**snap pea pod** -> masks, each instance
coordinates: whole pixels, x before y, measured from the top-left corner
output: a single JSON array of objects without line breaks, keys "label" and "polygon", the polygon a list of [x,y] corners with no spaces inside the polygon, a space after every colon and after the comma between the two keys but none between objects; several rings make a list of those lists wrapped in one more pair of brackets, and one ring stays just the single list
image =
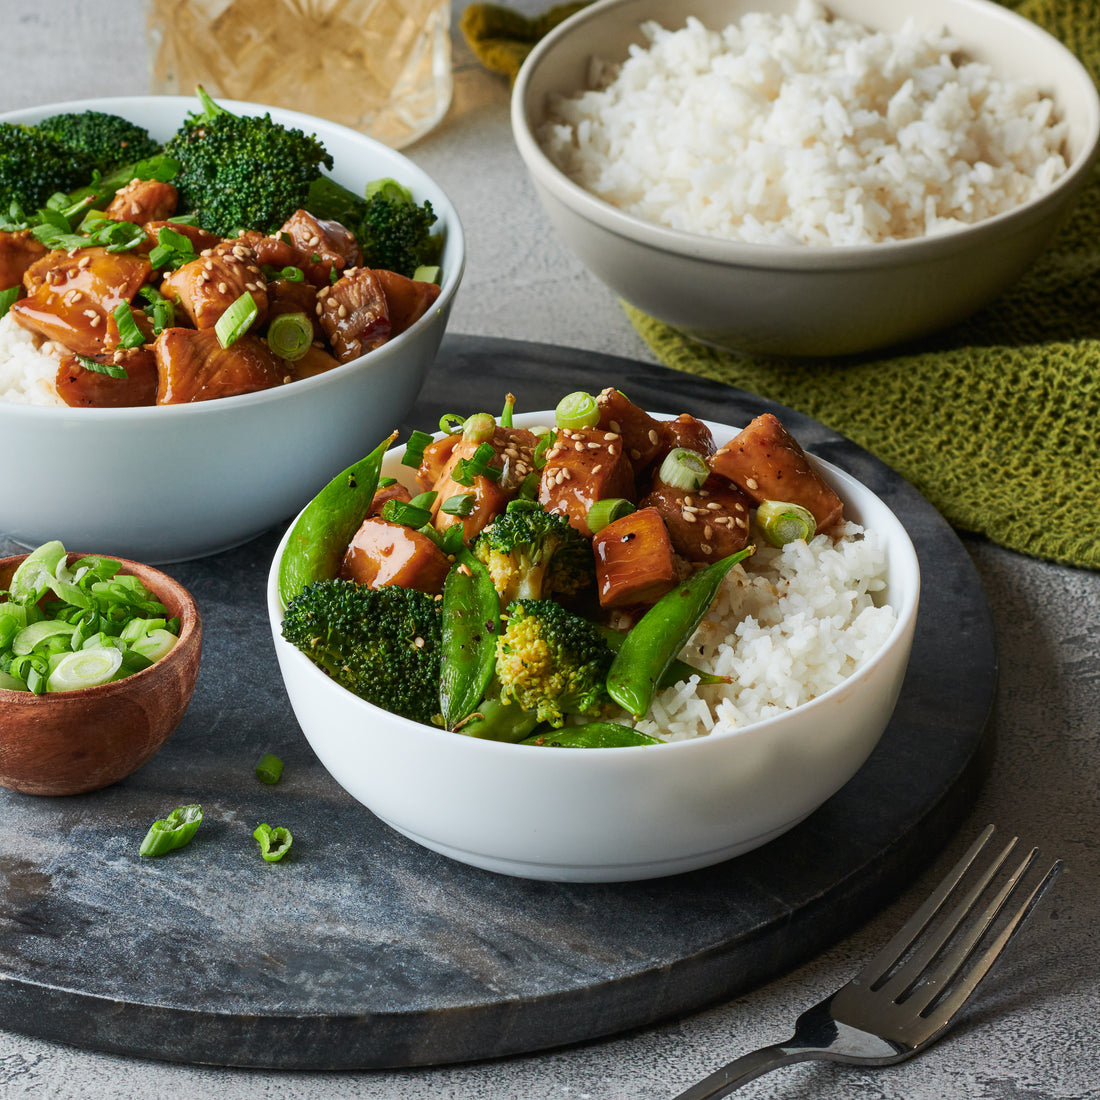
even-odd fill
[{"label": "snap pea pod", "polygon": [[366,456],[333,478],[304,509],[295,524],[282,555],[279,572],[279,593],[285,607],[309,584],[315,581],[334,577],[348,545],[363,519],[377,488],[383,457],[397,435],[395,431]]},{"label": "snap pea pod", "polygon": [[500,600],[487,569],[464,545],[456,552],[455,561],[444,582],[442,609],[442,632],[440,702],[445,728],[452,730],[474,711],[483,698],[495,665],[497,639],[500,633]]},{"label": "snap pea pod", "polygon": [[597,721],[581,725],[538,734],[523,740],[520,744],[548,747],[583,748],[610,748],[660,744],[659,740],[622,724],[603,721]]},{"label": "snap pea pod", "polygon": [[732,567],[754,552],[755,547],[749,546],[700,570],[657,601],[626,636],[613,661],[607,677],[607,688],[611,698],[639,720],[647,713],[654,693],[673,660],[686,643],[714,599],[723,580]]},{"label": "snap pea pod", "polygon": [[[675,657],[670,663],[657,685],[660,690],[686,680],[693,676],[698,676],[700,685],[710,685],[730,682],[730,677],[705,672]],[[606,642],[609,648],[617,653],[628,634],[613,628],[595,624],[599,632]]]}]

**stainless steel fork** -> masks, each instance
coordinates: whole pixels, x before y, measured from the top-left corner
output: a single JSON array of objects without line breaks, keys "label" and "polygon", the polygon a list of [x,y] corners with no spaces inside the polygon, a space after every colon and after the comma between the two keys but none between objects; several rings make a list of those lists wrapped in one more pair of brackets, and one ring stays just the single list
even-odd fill
[{"label": "stainless steel fork", "polygon": [[[713,1100],[780,1066],[811,1059],[823,1059],[852,1064],[880,1066],[903,1061],[928,1046],[946,1030],[1062,868],[1057,860],[1040,880],[1029,887],[1028,874],[1039,852],[1034,848],[1014,869],[1001,873],[1018,840],[1014,838],[983,869],[978,859],[995,831],[991,824],[908,922],[855,978],[822,1002],[802,1014],[790,1040],[743,1055],[680,1094],[673,1100]],[[932,924],[950,901],[955,903],[951,912]]]}]

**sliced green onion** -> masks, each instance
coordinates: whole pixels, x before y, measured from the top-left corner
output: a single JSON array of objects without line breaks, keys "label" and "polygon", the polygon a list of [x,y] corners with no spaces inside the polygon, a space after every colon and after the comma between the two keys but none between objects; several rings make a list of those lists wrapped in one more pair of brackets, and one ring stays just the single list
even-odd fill
[{"label": "sliced green onion", "polygon": [[756,515],[757,522],[768,541],[776,547],[781,547],[790,542],[801,540],[808,541],[812,538],[816,530],[816,519],[808,509],[790,502],[767,500],[759,505]]},{"label": "sliced green onion", "polygon": [[541,470],[545,465],[547,460],[546,456],[548,451],[552,446],[556,439],[556,432],[552,431],[548,431],[541,434],[533,454],[533,462],[536,469]]},{"label": "sliced green onion", "polygon": [[402,464],[413,467],[418,467],[423,460],[425,448],[434,441],[432,435],[415,429],[411,434],[407,442],[404,454],[401,460]]},{"label": "sliced green onion", "polygon": [[0,670],[0,690],[29,691],[24,681],[14,676],[7,672]]},{"label": "sliced green onion", "polygon": [[282,268],[278,274],[281,279],[290,282],[304,282],[305,276],[300,267],[289,265]]},{"label": "sliced green onion", "polygon": [[291,833],[285,827],[272,827],[264,822],[256,828],[253,835],[260,847],[260,851],[263,859],[268,862],[275,862],[281,860],[291,848],[293,839]]},{"label": "sliced green onion", "polygon": [[597,533],[609,524],[622,517],[635,511],[635,504],[624,498],[604,498],[596,502],[589,510],[587,514],[587,523],[593,534]]},{"label": "sliced green onion", "polygon": [[303,357],[309,350],[312,345],[314,335],[312,322],[304,312],[289,312],[278,315],[268,326],[267,341],[271,350],[282,359],[293,362]]},{"label": "sliced green onion", "polygon": [[412,279],[415,281],[439,284],[441,273],[441,267],[438,265],[421,265],[413,270]]},{"label": "sliced green onion", "polygon": [[145,339],[136,322],[130,305],[123,301],[112,311],[118,329],[119,337],[118,346],[126,349],[140,347],[145,343]]},{"label": "sliced green onion", "polygon": [[177,636],[166,629],[155,629],[146,633],[144,637],[133,642],[130,648],[151,663],[157,662],[169,653],[174,647],[178,640]]},{"label": "sliced green onion", "polygon": [[541,472],[536,469],[529,472],[525,477],[518,492],[518,497],[525,500],[531,501],[535,501],[538,495],[541,481]]},{"label": "sliced green onion", "polygon": [[26,626],[15,635],[11,642],[12,653],[16,656],[22,656],[31,653],[50,637],[61,634],[65,635],[66,639],[70,638],[76,629],[75,625],[66,621],[48,620],[41,620]]},{"label": "sliced green onion", "polygon": [[506,396],[504,407],[501,414],[500,421],[501,425],[509,428],[513,427],[513,414],[515,402],[515,396],[509,392]]},{"label": "sliced green onion", "polygon": [[150,285],[146,284],[139,292],[139,296],[145,299],[153,309],[152,317],[154,334],[159,335],[163,330],[175,326],[175,304],[164,296],[160,292]]},{"label": "sliced green onion", "polygon": [[441,511],[449,515],[466,517],[472,512],[475,502],[475,494],[468,494],[456,494],[447,498],[441,505]]},{"label": "sliced green onion", "polygon": [[381,518],[389,522],[419,528],[430,522],[431,518],[431,513],[429,509],[415,506],[411,503],[395,499],[385,501],[381,510]]},{"label": "sliced green onion", "polygon": [[685,490],[694,490],[701,487],[709,475],[709,469],[704,457],[697,452],[684,448],[675,448],[664,459],[659,470],[658,477],[660,481],[674,488]]},{"label": "sliced green onion", "polygon": [[65,654],[50,672],[46,684],[46,692],[63,692],[99,686],[112,680],[122,664],[122,651],[114,646],[84,648],[77,652]]},{"label": "sliced green onion", "polygon": [[189,237],[167,227],[161,227],[158,231],[157,237],[158,243],[172,249],[177,252],[194,252],[194,247]]},{"label": "sliced green onion", "polygon": [[458,414],[451,413],[447,413],[440,418],[439,425],[441,431],[448,435],[459,434],[462,430],[466,419]]},{"label": "sliced green onion", "polygon": [[495,418],[491,414],[485,413],[476,413],[467,418],[463,426],[462,437],[464,441],[473,442],[481,444],[485,443],[492,439],[496,426]]},{"label": "sliced green onion", "polygon": [[21,287],[18,285],[0,291],[0,318],[6,315],[12,306],[19,297]]},{"label": "sliced green onion", "polygon": [[52,540],[43,544],[30,553],[17,568],[10,583],[10,591],[13,598],[25,603],[36,603],[51,588],[54,577],[66,558],[65,548],[59,540]]},{"label": "sliced green onion", "polygon": [[472,485],[475,477],[480,476],[485,476],[495,481],[501,477],[502,469],[489,464],[497,454],[489,443],[482,443],[477,448],[472,456],[468,459],[461,459],[456,463],[451,475],[453,480],[462,485]]},{"label": "sliced green onion", "polygon": [[585,391],[576,391],[562,398],[555,410],[556,427],[570,429],[577,429],[597,426],[600,414],[595,397]]},{"label": "sliced green onion", "polygon": [[284,765],[281,759],[272,753],[265,753],[256,764],[255,773],[258,780],[264,784],[271,785],[277,784],[284,770]]},{"label": "sliced green onion", "polygon": [[430,490],[419,494],[411,498],[409,502],[413,507],[429,510],[433,507],[438,496],[438,492],[434,490]]},{"label": "sliced green onion", "polygon": [[225,310],[214,326],[220,346],[224,349],[229,347],[248,331],[258,315],[258,306],[250,292],[245,291]]},{"label": "sliced green onion", "polygon": [[166,818],[154,821],[140,847],[140,855],[144,857],[157,857],[162,856],[189,843],[203,821],[202,807],[196,803],[178,807],[169,813]]},{"label": "sliced green onion", "polygon": [[390,477],[383,477],[378,479],[377,485],[377,489],[387,488],[395,484],[396,484],[396,478]]},{"label": "sliced green onion", "polygon": [[128,373],[121,365],[109,362],[103,362],[81,355],[77,354],[76,358],[85,369],[117,379],[128,379]]}]

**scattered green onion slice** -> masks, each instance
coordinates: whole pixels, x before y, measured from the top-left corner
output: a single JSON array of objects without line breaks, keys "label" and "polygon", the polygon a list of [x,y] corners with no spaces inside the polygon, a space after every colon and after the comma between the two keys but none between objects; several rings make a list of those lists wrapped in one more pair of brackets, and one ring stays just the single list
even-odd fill
[{"label": "scattered green onion slice", "polygon": [[118,329],[119,339],[118,346],[127,349],[139,347],[145,343],[145,338],[137,324],[130,305],[126,302],[122,302],[112,311]]},{"label": "scattered green onion slice", "polygon": [[422,462],[425,448],[433,442],[433,437],[429,434],[415,429],[411,434],[407,442],[404,454],[401,460],[402,464],[413,467],[418,467]]},{"label": "scattered green onion slice", "polygon": [[533,454],[533,462],[536,469],[540,470],[545,466],[547,453],[552,446],[556,439],[556,433],[549,430],[541,434]]},{"label": "scattered green onion slice", "polygon": [[501,426],[510,428],[513,427],[513,415],[515,403],[515,396],[509,392],[506,396],[505,403],[501,414],[500,421]]},{"label": "scattered green onion slice", "polygon": [[314,335],[312,322],[304,312],[289,312],[281,314],[272,320],[268,328],[267,341],[270,348],[280,358],[292,362],[302,358],[309,350],[312,345]]},{"label": "scattered green onion slice", "polygon": [[534,502],[538,497],[541,481],[541,472],[536,469],[528,473],[521,484],[518,494],[518,498]]},{"label": "scattered green onion slice", "polygon": [[272,827],[265,823],[261,823],[252,834],[260,846],[260,851],[263,859],[268,862],[275,862],[281,860],[291,848],[293,839],[291,833],[285,827]]},{"label": "scattered green onion slice", "polygon": [[11,641],[11,649],[14,656],[23,656],[32,652],[42,643],[52,636],[62,634],[69,638],[76,630],[75,624],[65,621],[50,620],[46,619],[29,624],[15,634]]},{"label": "scattered green onion slice", "polygon": [[664,459],[659,470],[658,477],[661,482],[681,490],[693,490],[701,487],[709,475],[709,469],[703,456],[697,452],[684,448],[675,448]]},{"label": "scattered green onion slice", "polygon": [[383,477],[378,479],[377,485],[377,489],[387,488],[395,484],[396,484],[396,478],[390,477]]},{"label": "scattered green onion slice", "polygon": [[597,426],[599,419],[599,410],[595,397],[585,391],[577,391],[567,395],[559,401],[555,411],[556,427],[568,429],[577,429]]},{"label": "scattered green onion slice", "polygon": [[476,413],[466,419],[463,426],[462,437],[464,441],[473,442],[481,444],[485,443],[492,439],[496,426],[495,418],[491,414],[485,413]]},{"label": "scattered green onion slice", "polygon": [[495,467],[490,464],[496,453],[490,443],[482,443],[477,448],[472,456],[468,459],[460,459],[455,465],[452,471],[452,479],[456,482],[463,485],[472,485],[475,477],[484,476],[496,481],[501,477],[502,471],[500,467]]},{"label": "scattered green onion slice", "polygon": [[279,272],[279,276],[284,280],[290,282],[304,282],[305,276],[300,267],[289,265],[282,268]]},{"label": "scattered green onion slice", "polygon": [[451,413],[447,413],[440,418],[439,425],[441,431],[449,435],[461,433],[466,419],[458,414]]},{"label": "scattered green onion slice", "polygon": [[264,784],[271,785],[278,783],[284,769],[284,765],[281,759],[272,753],[265,753],[256,764],[255,773],[258,780]]},{"label": "scattered green onion slice", "polygon": [[381,510],[381,518],[389,522],[419,528],[430,522],[432,514],[428,508],[420,507],[408,502],[395,499],[385,501]]},{"label": "scattered green onion slice", "polygon": [[62,692],[98,686],[111,681],[122,665],[123,655],[121,650],[113,646],[98,646],[64,654],[50,672],[46,684],[46,692]]},{"label": "scattered green onion slice", "polygon": [[411,498],[409,502],[414,507],[430,510],[434,505],[438,495],[438,491],[430,490],[419,494]]},{"label": "scattered green onion slice", "polygon": [[110,362],[103,362],[81,355],[77,354],[76,358],[85,369],[116,379],[128,379],[128,373],[121,365]]},{"label": "scattered green onion slice", "polygon": [[21,287],[18,285],[0,291],[0,318],[6,315],[19,296]]},{"label": "scattered green onion slice", "polygon": [[589,510],[587,514],[587,523],[593,534],[597,533],[609,524],[622,517],[635,511],[635,505],[625,498],[604,498],[596,502]]},{"label": "scattered green onion slice", "polygon": [[438,284],[441,276],[441,267],[438,265],[421,265],[414,269],[412,277],[414,281],[426,282]]},{"label": "scattered green onion slice", "polygon": [[196,803],[178,807],[169,813],[166,818],[154,821],[140,847],[140,855],[144,857],[157,857],[188,844],[203,821],[202,807]]},{"label": "scattered green onion slice", "polygon": [[224,349],[229,347],[248,331],[258,315],[258,306],[250,292],[245,291],[225,310],[214,326],[220,346]]},{"label": "scattered green onion slice", "polygon": [[448,515],[461,516],[467,516],[472,512],[475,502],[475,495],[471,493],[465,494],[456,494],[447,498],[441,505],[441,511]]},{"label": "scattered green onion slice", "polygon": [[147,284],[139,290],[139,294],[152,308],[153,334],[158,335],[166,328],[174,327],[175,321],[175,304],[164,296],[155,288]]},{"label": "scattered green onion slice", "polygon": [[759,505],[756,515],[757,522],[765,536],[772,545],[780,547],[797,540],[809,541],[813,536],[816,529],[816,519],[808,509],[790,502],[767,500]]}]

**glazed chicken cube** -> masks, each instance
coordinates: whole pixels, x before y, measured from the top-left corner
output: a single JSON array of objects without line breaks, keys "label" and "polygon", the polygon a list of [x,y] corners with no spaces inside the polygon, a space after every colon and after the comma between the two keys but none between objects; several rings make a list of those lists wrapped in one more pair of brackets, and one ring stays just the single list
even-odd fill
[{"label": "glazed chicken cube", "polygon": [[258,264],[265,265],[280,269],[299,266],[301,257],[297,249],[290,241],[277,236],[268,236],[254,230],[241,233],[237,241],[251,248]]},{"label": "glazed chicken cube", "polygon": [[95,356],[95,360],[120,369],[125,373],[120,377],[86,368],[72,353],[63,356],[56,376],[56,388],[59,395],[67,405],[75,407],[127,407],[155,405],[158,382],[157,360],[151,348],[144,346],[129,349],[117,348],[110,352]]},{"label": "glazed chicken cube", "polygon": [[684,413],[673,419],[659,421],[658,427],[659,446],[654,457],[654,468],[674,449],[683,448],[693,451],[707,458],[715,452],[716,446],[712,433],[706,424],[689,414]]},{"label": "glazed chicken cube", "polygon": [[426,313],[439,296],[441,288],[437,284],[411,279],[394,272],[379,269],[374,271],[382,287],[386,300],[391,326],[391,338],[405,331]]},{"label": "glazed chicken cube", "polygon": [[415,475],[417,483],[421,491],[429,491],[435,488],[436,484],[441,478],[451,459],[455,448],[461,440],[461,434],[447,434],[425,446]]},{"label": "glazed chicken cube", "polygon": [[158,370],[157,404],[185,403],[252,392],[277,386],[290,379],[285,372],[285,364],[272,353],[264,342],[252,334],[244,334],[228,348],[222,348],[213,329],[189,329],[176,327],[163,331],[154,344]]},{"label": "glazed chicken cube", "polygon": [[22,284],[24,274],[33,263],[47,254],[47,249],[33,237],[28,229],[9,232],[0,230],[0,291]]},{"label": "glazed chicken cube", "polygon": [[268,308],[267,315],[268,324],[278,316],[287,313],[303,313],[309,320],[313,329],[313,340],[323,342],[325,335],[317,311],[317,290],[311,283],[304,281],[293,281],[279,278],[267,283]]},{"label": "glazed chicken cube", "polygon": [[355,268],[346,272],[333,286],[318,289],[316,311],[337,359],[341,362],[347,362],[379,347],[390,338],[391,326],[385,293],[375,273],[370,268]]},{"label": "glazed chicken cube", "polygon": [[163,295],[177,301],[197,329],[212,329],[226,310],[245,292],[250,293],[257,306],[258,314],[251,327],[256,328],[264,322],[268,307],[266,281],[251,249],[240,242],[227,242],[200,254],[198,258],[167,274],[162,281],[160,290]]},{"label": "glazed chicken cube", "polygon": [[328,371],[340,365],[337,360],[322,347],[312,344],[301,358],[291,361],[279,358],[279,362],[285,371],[283,381],[295,381],[314,376]]},{"label": "glazed chicken cube", "polygon": [[755,505],[748,495],[723,478],[711,475],[699,490],[682,490],[656,480],[652,489],[639,503],[641,508],[653,508],[661,515],[676,553],[690,562],[705,564],[737,552],[748,544],[750,511]]},{"label": "glazed chicken cube", "polygon": [[135,179],[118,191],[104,212],[107,219],[134,223],[143,226],[146,222],[166,220],[175,213],[178,201],[178,192],[172,184],[153,180],[148,181]]},{"label": "glazed chicken cube", "polygon": [[24,327],[59,343],[78,354],[93,356],[112,349],[117,341],[117,328],[112,338],[107,321],[120,303],[129,303],[151,274],[151,268],[147,258],[131,253],[113,253],[97,246],[67,251],[52,251],[33,263],[24,273],[24,283],[29,295],[13,304],[10,311],[15,320]]},{"label": "glazed chicken cube", "polygon": [[417,589],[432,594],[440,593],[451,564],[450,560],[429,537],[406,525],[389,522],[379,517],[368,517],[361,525],[349,545],[341,565],[339,576],[373,588],[391,585]]},{"label": "glazed chicken cube", "polygon": [[558,430],[555,442],[548,448],[540,482],[539,501],[548,511],[563,515],[574,528],[587,537],[593,535],[587,519],[589,511],[598,500],[609,498],[636,499],[634,467],[624,452],[623,438],[620,434],[595,428]]},{"label": "glazed chicken cube", "polygon": [[731,441],[707,460],[712,471],[742,487],[757,504],[770,500],[797,504],[809,510],[817,522],[817,534],[832,527],[842,519],[843,503],[811,465],[801,446],[788,432],[776,416],[769,413],[757,417]]},{"label": "glazed chicken cube", "polygon": [[282,226],[278,234],[287,234],[298,253],[297,266],[301,267],[307,279],[319,287],[330,286],[333,270],[338,274],[348,268],[358,267],[363,261],[362,254],[353,234],[339,222],[319,219],[300,208]]},{"label": "glazed chicken cube", "polygon": [[601,607],[608,609],[655,602],[675,585],[679,578],[670,538],[660,514],[656,508],[649,507],[640,509],[609,524],[593,537],[598,594]]},{"label": "glazed chicken cube", "polygon": [[660,447],[659,422],[616,389],[608,387],[598,395],[597,400],[600,416],[597,426],[602,430],[621,434],[627,456],[638,473],[650,465]]}]

